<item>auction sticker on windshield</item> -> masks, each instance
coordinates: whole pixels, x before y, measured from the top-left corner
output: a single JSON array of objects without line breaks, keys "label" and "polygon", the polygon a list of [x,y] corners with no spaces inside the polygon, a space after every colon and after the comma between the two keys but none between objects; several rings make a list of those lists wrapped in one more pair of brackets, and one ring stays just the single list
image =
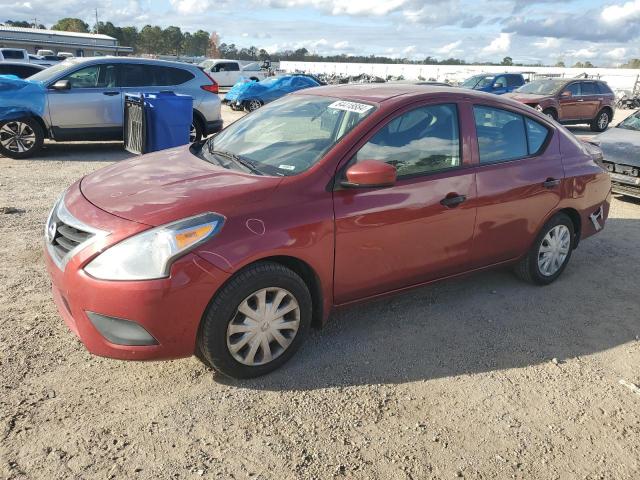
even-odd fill
[{"label": "auction sticker on windshield", "polygon": [[341,100],[343,101],[337,101],[329,105],[328,107],[333,109],[353,112],[358,113],[364,113],[373,108],[373,106],[366,104],[347,101]]}]

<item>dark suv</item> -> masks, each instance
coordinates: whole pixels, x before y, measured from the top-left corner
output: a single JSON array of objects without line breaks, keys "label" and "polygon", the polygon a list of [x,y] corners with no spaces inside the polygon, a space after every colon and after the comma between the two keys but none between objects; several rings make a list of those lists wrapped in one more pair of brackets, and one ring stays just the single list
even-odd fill
[{"label": "dark suv", "polygon": [[589,124],[592,131],[599,132],[605,131],[613,118],[615,105],[615,95],[608,85],[604,81],[581,79],[540,79],[523,86],[507,96],[515,100],[535,108],[563,124]]}]

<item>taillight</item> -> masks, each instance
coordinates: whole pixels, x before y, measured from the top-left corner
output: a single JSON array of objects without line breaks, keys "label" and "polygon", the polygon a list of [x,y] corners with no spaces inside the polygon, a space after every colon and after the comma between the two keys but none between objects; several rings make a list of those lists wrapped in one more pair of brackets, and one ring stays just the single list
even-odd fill
[{"label": "taillight", "polygon": [[219,93],[219,86],[215,80],[205,72],[203,72],[211,82],[211,84],[206,85],[202,85],[201,88],[202,89],[209,92],[217,94]]}]

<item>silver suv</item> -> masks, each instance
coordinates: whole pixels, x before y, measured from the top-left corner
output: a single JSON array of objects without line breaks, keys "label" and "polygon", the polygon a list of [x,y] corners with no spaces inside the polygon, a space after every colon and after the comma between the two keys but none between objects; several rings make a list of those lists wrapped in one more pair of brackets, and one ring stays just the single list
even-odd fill
[{"label": "silver suv", "polygon": [[49,68],[29,78],[29,81],[40,82],[45,89],[46,101],[44,115],[34,113],[30,116],[7,121],[0,121],[0,154],[13,158],[26,158],[35,154],[41,147],[45,138],[61,141],[92,141],[121,140],[123,136],[124,97],[126,93],[169,91],[192,96],[194,109],[190,140],[198,141],[203,137],[222,130],[221,108],[217,83],[196,66],[177,62],[119,57],[95,57],[70,59]]}]

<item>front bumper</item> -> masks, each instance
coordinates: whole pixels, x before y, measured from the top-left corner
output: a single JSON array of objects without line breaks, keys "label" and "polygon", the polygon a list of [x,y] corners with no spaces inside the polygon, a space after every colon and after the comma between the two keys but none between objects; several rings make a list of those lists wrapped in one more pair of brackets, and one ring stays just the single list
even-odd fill
[{"label": "front bumper", "polygon": [[[100,242],[91,243],[77,252],[61,269],[51,255],[49,248],[45,248],[46,267],[52,282],[53,297],[59,312],[70,330],[74,332],[92,354],[113,358],[131,360],[151,360],[180,358],[190,356],[194,353],[197,334],[201,319],[211,298],[230,276],[194,254],[187,254],[172,265],[170,278],[144,281],[106,281],[92,278],[82,268],[101,251],[130,234],[107,234]],[[113,343],[103,336],[89,318],[88,312],[133,322],[146,330],[156,341],[154,345],[125,345]],[[93,218],[102,230],[113,231],[119,224],[126,230],[149,228],[110,215],[98,209],[71,188],[71,193],[67,195],[66,207],[73,216],[88,224],[88,218]]]}]

